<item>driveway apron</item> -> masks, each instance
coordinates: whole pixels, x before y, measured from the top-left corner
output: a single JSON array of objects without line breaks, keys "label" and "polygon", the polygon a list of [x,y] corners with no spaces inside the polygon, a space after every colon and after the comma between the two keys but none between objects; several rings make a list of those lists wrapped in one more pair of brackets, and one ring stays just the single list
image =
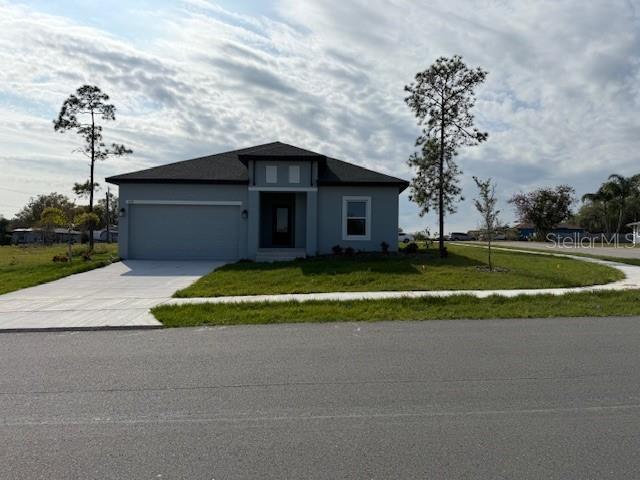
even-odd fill
[{"label": "driveway apron", "polygon": [[118,327],[122,328],[145,327],[159,327],[160,323],[148,312],[150,308],[169,299],[176,290],[186,287],[199,278],[226,263],[217,261],[169,261],[129,260],[112,264],[106,267],[72,275],[49,283],[13,292],[0,296],[0,330],[72,329]]}]

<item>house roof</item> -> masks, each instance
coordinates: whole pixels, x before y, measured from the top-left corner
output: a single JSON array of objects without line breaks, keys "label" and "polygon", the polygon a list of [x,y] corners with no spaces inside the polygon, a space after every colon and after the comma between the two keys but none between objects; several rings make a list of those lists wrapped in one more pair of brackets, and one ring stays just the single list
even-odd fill
[{"label": "house roof", "polygon": [[343,184],[362,185],[394,185],[403,190],[409,185],[407,181],[377,172],[340,160],[327,157],[321,154],[279,142],[275,142],[267,144],[201,157],[106,178],[107,182],[116,184],[127,183],[204,183],[227,184],[249,184],[248,160],[288,160],[305,161],[316,160],[318,164],[318,185],[339,185]]},{"label": "house roof", "polygon": [[403,191],[408,186],[408,182],[404,180],[374,171],[337,159],[327,157],[324,161],[319,161],[318,182],[319,185],[334,185],[355,183],[367,185],[381,185],[388,184],[401,186]]}]

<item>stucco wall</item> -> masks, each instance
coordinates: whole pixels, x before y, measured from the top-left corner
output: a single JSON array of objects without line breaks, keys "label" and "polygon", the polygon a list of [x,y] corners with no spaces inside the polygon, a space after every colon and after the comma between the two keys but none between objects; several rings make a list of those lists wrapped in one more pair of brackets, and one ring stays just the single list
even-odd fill
[{"label": "stucco wall", "polygon": [[[317,192],[296,192],[296,247],[306,246],[308,255],[331,253],[332,246],[338,244],[344,247],[350,246],[356,250],[371,251],[379,251],[381,242],[386,240],[392,251],[397,249],[398,207],[398,188],[392,187],[320,186]],[[203,201],[241,201],[240,213],[243,209],[249,210],[249,220],[241,219],[239,223],[239,258],[253,258],[258,245],[259,229],[258,192],[248,192],[246,185],[153,184],[122,184],[119,189],[120,205],[128,209],[127,200],[180,200]],[[371,196],[371,233],[370,240],[342,240],[342,220],[343,196]],[[119,225],[119,239],[120,257],[127,258],[128,252],[129,214],[127,210]],[[166,225],[166,235],[170,239],[172,234],[171,225]],[[252,195],[253,202],[248,201]]]},{"label": "stucco wall", "polygon": [[306,218],[307,214],[306,209],[306,200],[307,194],[304,192],[298,192],[295,196],[295,220],[294,224],[295,232],[295,248],[306,248],[306,228],[307,230]]},{"label": "stucco wall", "polygon": [[[390,247],[390,251],[397,251],[398,225],[398,187],[320,186],[318,190],[318,250],[320,254],[329,254],[333,246],[338,244],[344,247],[351,247],[356,250],[369,251],[381,251],[381,242],[386,241]],[[343,196],[360,196],[371,197],[371,231],[370,240],[343,240]]]},{"label": "stucco wall", "polygon": [[[166,184],[121,184],[119,188],[119,206],[125,208],[125,216],[120,218],[119,225],[119,253],[122,259],[128,258],[129,223],[130,219],[128,200],[151,200],[158,201],[171,200],[194,201],[241,201],[242,203],[238,210],[240,212],[247,207],[247,185]],[[240,242],[238,250],[240,258],[247,258],[247,220],[241,219],[238,225]],[[171,225],[166,225],[165,231],[169,242],[174,234]],[[209,226],[205,228],[219,228]]]}]

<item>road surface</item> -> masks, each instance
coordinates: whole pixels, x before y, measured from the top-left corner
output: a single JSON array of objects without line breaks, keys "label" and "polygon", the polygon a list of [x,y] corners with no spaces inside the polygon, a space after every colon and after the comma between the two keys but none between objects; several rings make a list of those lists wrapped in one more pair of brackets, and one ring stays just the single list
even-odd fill
[{"label": "road surface", "polygon": [[[569,254],[578,253],[614,257],[626,259],[640,259],[640,248],[634,247],[630,244],[620,244],[617,246],[603,246],[599,243],[589,244],[585,240],[584,244],[559,243],[543,242],[507,241],[497,241],[492,244],[497,247],[506,247],[541,250],[553,253],[564,253]],[[471,244],[478,243],[485,243],[483,242],[470,242]]]},{"label": "road surface", "polygon": [[297,478],[356,479],[462,478],[479,479],[571,479],[640,478],[640,319],[636,318],[316,324],[162,330],[0,334],[0,479],[142,479],[175,478],[206,479]]}]

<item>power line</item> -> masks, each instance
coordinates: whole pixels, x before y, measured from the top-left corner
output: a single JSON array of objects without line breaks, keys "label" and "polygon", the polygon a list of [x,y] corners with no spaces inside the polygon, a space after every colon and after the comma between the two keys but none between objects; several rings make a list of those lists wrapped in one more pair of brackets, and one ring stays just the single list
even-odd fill
[{"label": "power line", "polygon": [[13,192],[16,193],[20,193],[32,196],[36,194],[33,194],[25,191],[13,189],[12,188],[4,187],[0,186],[0,189]]}]

